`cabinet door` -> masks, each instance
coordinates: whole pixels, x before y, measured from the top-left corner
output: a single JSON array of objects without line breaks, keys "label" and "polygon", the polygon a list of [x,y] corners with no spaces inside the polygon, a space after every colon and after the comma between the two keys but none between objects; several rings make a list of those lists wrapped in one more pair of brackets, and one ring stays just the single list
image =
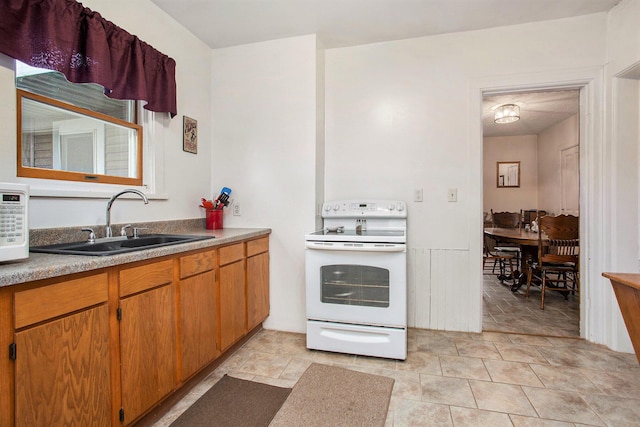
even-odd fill
[{"label": "cabinet door", "polygon": [[174,288],[170,283],[163,286],[124,298],[120,300],[121,316],[120,326],[121,358],[122,405],[124,410],[125,424],[128,424],[141,415],[173,390],[176,384],[175,353],[176,355],[174,317]]},{"label": "cabinet door", "polygon": [[220,267],[220,312],[221,350],[225,350],[232,344],[244,335],[246,331],[246,307],[245,280],[244,259]]},{"label": "cabinet door", "polygon": [[267,318],[269,314],[269,253],[262,253],[248,258],[247,259],[247,309],[248,329],[251,330]]},{"label": "cabinet door", "polygon": [[181,340],[181,349],[182,371],[181,380],[185,380],[215,358],[217,354],[216,338],[217,332],[217,320],[215,274],[213,270],[180,280]]},{"label": "cabinet door", "polygon": [[15,426],[109,426],[111,421],[111,398],[110,375],[108,310],[106,303],[84,311],[20,331],[15,334],[16,351],[17,355],[15,363],[16,374],[15,385]]}]

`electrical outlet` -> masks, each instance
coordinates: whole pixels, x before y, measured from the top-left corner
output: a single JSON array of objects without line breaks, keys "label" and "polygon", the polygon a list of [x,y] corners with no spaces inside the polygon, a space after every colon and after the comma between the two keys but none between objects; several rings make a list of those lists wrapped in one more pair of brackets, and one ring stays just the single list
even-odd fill
[{"label": "electrical outlet", "polygon": [[415,189],[414,192],[414,202],[423,202],[423,189],[421,188],[419,189]]},{"label": "electrical outlet", "polygon": [[448,190],[448,201],[451,202],[457,202],[457,188],[452,188]]},{"label": "electrical outlet", "polygon": [[240,206],[237,202],[233,204],[233,215],[235,216],[239,216],[241,215],[241,211]]}]

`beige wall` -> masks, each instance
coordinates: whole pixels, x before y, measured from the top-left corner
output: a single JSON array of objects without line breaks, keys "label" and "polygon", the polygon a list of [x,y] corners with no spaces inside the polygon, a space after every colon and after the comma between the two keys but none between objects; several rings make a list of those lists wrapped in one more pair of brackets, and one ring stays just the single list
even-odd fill
[{"label": "beige wall", "polygon": [[[543,209],[550,213],[558,214],[561,210],[560,165],[562,150],[579,144],[579,118],[577,114],[536,135],[484,138],[483,153],[483,211],[518,211],[522,209]],[[521,161],[521,186],[517,188],[497,188],[496,181],[496,164],[500,161]]]},{"label": "beige wall", "polygon": [[[513,212],[518,212],[522,209],[534,209],[538,208],[537,202],[538,198],[538,157],[538,137],[535,135],[500,137],[488,137],[483,139],[483,212],[489,212],[492,208],[494,212],[508,211]],[[520,188],[497,188],[497,162],[510,162],[513,161],[520,161]]]},{"label": "beige wall", "polygon": [[562,209],[561,198],[561,154],[562,150],[579,145],[579,118],[577,114],[540,133],[538,137],[538,184],[539,190],[538,194],[539,208],[545,210],[550,214],[560,214]]}]

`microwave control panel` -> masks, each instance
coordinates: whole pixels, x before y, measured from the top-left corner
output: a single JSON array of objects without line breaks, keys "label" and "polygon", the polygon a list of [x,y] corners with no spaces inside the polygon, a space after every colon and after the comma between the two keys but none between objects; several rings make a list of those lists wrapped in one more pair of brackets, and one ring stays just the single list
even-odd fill
[{"label": "microwave control panel", "polygon": [[0,246],[7,246],[20,245],[24,243],[27,237],[27,203],[28,195],[23,192],[15,191],[3,192],[0,192]]},{"label": "microwave control panel", "polygon": [[29,206],[29,186],[23,184],[9,183],[0,183],[0,262],[29,258],[29,228],[28,224]]}]

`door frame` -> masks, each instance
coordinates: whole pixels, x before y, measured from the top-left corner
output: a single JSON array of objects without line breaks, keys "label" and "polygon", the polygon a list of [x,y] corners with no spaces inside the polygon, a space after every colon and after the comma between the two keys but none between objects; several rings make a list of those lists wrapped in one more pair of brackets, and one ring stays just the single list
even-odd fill
[{"label": "door frame", "polygon": [[[477,284],[474,295],[478,308],[477,330],[482,331],[482,230],[483,182],[474,178],[482,175],[482,149],[483,145],[482,126],[482,100],[484,96],[504,93],[527,92],[537,90],[580,89],[580,134],[579,138],[580,172],[580,227],[581,231],[580,253],[581,257],[580,268],[581,285],[580,300],[580,336],[595,342],[600,342],[598,334],[602,333],[597,326],[605,312],[602,308],[598,309],[598,299],[604,296],[601,287],[597,286],[599,275],[605,262],[604,231],[602,206],[603,194],[599,189],[603,171],[601,160],[604,154],[602,115],[603,111],[603,67],[590,67],[577,69],[487,77],[475,80],[470,82],[470,123],[477,125],[470,128],[469,152],[472,159],[476,159],[469,173],[469,187],[475,195],[470,202],[474,212],[479,212],[470,219],[470,229],[479,231],[470,235],[470,268],[469,277]],[[590,242],[601,242],[600,246]],[[588,259],[589,263],[583,262]]]}]

